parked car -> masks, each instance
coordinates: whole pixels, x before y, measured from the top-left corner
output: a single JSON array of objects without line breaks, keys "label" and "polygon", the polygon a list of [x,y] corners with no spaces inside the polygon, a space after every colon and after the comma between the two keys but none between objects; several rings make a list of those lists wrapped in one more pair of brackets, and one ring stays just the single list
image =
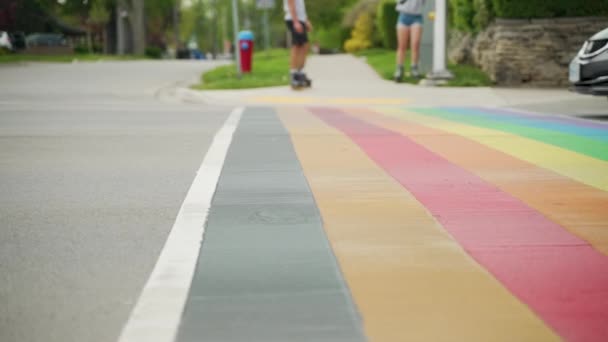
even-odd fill
[{"label": "parked car", "polygon": [[608,28],[591,37],[585,42],[575,58],[571,62],[569,68],[569,78],[571,85],[571,90],[583,94],[608,96]]},{"label": "parked car", "polygon": [[5,49],[11,51],[13,50],[13,47],[8,32],[4,31],[0,31],[0,49]]},{"label": "parked car", "polygon": [[43,46],[47,47],[62,46],[67,46],[67,41],[65,37],[61,34],[41,33],[32,34],[27,36],[26,43],[28,47]]},{"label": "parked car", "polygon": [[15,51],[20,50],[24,50],[26,47],[26,37],[24,33],[22,32],[11,32],[9,34],[11,42]]}]

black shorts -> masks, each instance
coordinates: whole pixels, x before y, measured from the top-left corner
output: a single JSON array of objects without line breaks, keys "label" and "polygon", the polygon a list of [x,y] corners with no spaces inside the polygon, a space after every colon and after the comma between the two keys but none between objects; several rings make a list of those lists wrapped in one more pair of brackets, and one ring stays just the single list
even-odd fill
[{"label": "black shorts", "polygon": [[303,28],[303,32],[300,33],[295,30],[293,23],[293,21],[287,19],[286,24],[287,28],[288,28],[292,35],[292,44],[299,46],[305,45],[308,42],[307,27],[305,22],[300,22]]}]

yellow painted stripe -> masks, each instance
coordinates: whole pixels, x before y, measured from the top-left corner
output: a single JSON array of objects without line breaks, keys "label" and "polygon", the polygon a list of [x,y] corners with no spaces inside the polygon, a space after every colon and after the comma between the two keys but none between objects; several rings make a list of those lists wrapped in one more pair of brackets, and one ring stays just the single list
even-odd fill
[{"label": "yellow painted stripe", "polygon": [[472,259],[446,232],[414,197],[370,159],[349,139],[303,109],[280,109],[280,117],[290,133],[298,156],[324,221],[324,227],[356,304],[362,316],[366,333],[371,342],[426,341],[558,341],[558,337],[533,313]]},{"label": "yellow painted stripe", "polygon": [[403,105],[408,103],[408,100],[400,98],[365,98],[357,97],[359,98],[337,97],[318,97],[296,96],[259,96],[248,98],[249,102],[258,104],[262,103],[279,104],[306,104],[323,106],[324,105]]},{"label": "yellow painted stripe", "polygon": [[[451,162],[475,174],[489,183],[512,195],[579,237],[587,241],[597,250],[608,256],[608,192],[597,189],[491,148],[457,134],[450,134],[459,131],[454,130],[449,134],[441,130],[409,121],[412,117],[408,115],[407,120],[402,117],[391,117],[365,110],[347,109],[349,114],[370,123],[402,134]],[[436,138],[441,135],[441,139]]]},{"label": "yellow painted stripe", "polygon": [[608,162],[603,161],[561,148],[512,134],[494,130],[460,124],[437,118],[423,115],[402,109],[396,109],[380,106],[377,110],[384,114],[451,133],[460,135],[520,159],[555,172],[580,182],[604,191],[608,191]]}]

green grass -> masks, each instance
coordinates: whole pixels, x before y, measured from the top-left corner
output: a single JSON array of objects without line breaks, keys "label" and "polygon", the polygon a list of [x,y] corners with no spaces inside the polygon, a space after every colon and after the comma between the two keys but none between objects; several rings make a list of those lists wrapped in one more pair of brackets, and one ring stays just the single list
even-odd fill
[{"label": "green grass", "polygon": [[[357,56],[365,57],[368,64],[383,78],[389,80],[393,79],[395,68],[396,53],[392,50],[380,49],[371,49],[357,53]],[[484,86],[490,86],[492,83],[488,76],[482,71],[474,66],[464,65],[457,65],[449,64],[448,69],[455,75],[454,79],[450,80],[447,85],[456,87],[461,86],[473,87]],[[417,84],[420,80],[406,76],[403,81],[407,83]],[[408,55],[404,65],[410,65],[410,58]]]},{"label": "green grass", "polygon": [[236,68],[234,64],[219,67],[207,72],[202,75],[202,83],[191,88],[196,89],[234,89],[255,88],[284,85],[288,85],[289,51],[284,49],[277,49],[261,52],[255,52],[251,73],[243,74],[241,79],[237,79]]},{"label": "green grass", "polygon": [[34,62],[46,62],[67,63],[75,61],[73,60],[82,61],[87,61],[91,62],[103,60],[106,61],[114,61],[135,60],[144,59],[147,57],[139,56],[119,56],[109,55],[87,54],[61,55],[38,55],[16,54],[0,54],[0,63]]}]

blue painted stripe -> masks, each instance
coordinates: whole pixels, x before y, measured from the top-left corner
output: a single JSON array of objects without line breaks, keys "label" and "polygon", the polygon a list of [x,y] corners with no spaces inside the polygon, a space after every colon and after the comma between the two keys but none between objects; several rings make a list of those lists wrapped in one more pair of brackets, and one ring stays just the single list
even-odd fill
[{"label": "blue painted stripe", "polygon": [[608,124],[597,121],[593,121],[575,117],[560,115],[541,114],[539,113],[516,111],[503,108],[470,107],[464,107],[504,116],[511,116],[515,117],[539,119],[540,120],[565,124],[573,126],[594,128],[599,130],[608,131]]},{"label": "blue painted stripe", "polygon": [[550,131],[558,132],[580,136],[599,141],[608,142],[608,130],[604,130],[597,128],[587,127],[583,127],[576,125],[557,122],[551,120],[507,114],[498,114],[488,109],[462,108],[447,107],[443,109],[454,114],[458,114],[476,117],[494,121],[512,124]]}]

